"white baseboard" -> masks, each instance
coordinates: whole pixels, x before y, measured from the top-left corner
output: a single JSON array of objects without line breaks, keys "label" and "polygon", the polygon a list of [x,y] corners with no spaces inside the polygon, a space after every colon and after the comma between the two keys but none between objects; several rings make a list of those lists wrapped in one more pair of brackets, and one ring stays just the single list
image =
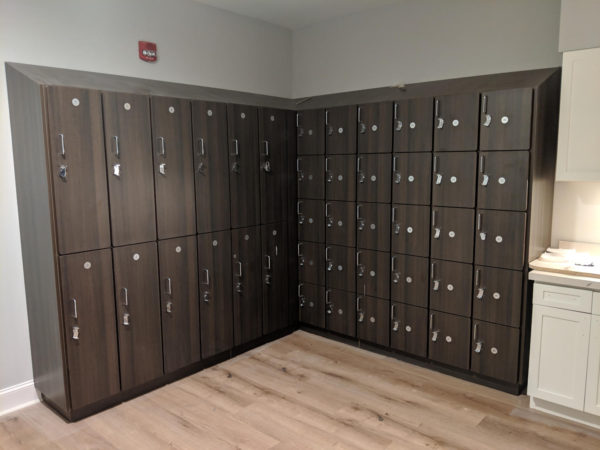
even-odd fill
[{"label": "white baseboard", "polygon": [[33,379],[28,381],[2,389],[0,391],[0,416],[10,413],[14,411],[30,405],[39,401],[34,385]]}]

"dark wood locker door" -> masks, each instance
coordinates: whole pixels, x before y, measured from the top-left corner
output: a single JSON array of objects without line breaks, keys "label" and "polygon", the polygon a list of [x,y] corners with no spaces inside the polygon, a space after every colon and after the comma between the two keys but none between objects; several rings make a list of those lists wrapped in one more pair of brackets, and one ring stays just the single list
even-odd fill
[{"label": "dark wood locker door", "polygon": [[428,307],[429,279],[429,258],[395,254],[391,256],[391,300],[427,308]]},{"label": "dark wood locker door", "polygon": [[205,359],[229,350],[233,347],[233,309],[231,259],[231,235],[228,230],[214,233],[198,235],[198,261],[200,297],[200,323],[202,358]]},{"label": "dark wood locker door", "polygon": [[357,124],[357,106],[342,106],[340,107],[330,108],[325,111],[325,134],[326,152],[328,155],[337,154],[356,154]]},{"label": "dark wood locker door", "polygon": [[526,150],[530,148],[533,98],[533,90],[529,88],[523,88],[488,92],[483,92],[481,100],[480,145],[480,150]]},{"label": "dark wood locker door", "polygon": [[326,324],[325,313],[325,289],[324,287],[306,283],[299,283],[298,288],[298,292],[300,312],[300,322],[320,328],[325,328]]},{"label": "dark wood locker door", "polygon": [[390,254],[385,252],[372,251],[368,250],[358,250],[356,253],[356,291],[358,295],[377,297],[385,299],[389,299],[390,271]]},{"label": "dark wood locker door", "polygon": [[433,260],[431,264],[430,281],[430,297],[429,308],[432,310],[465,316],[471,316],[471,291],[473,275],[473,268],[471,264],[467,264],[445,261]]},{"label": "dark wood locker door", "polygon": [[430,311],[429,318],[429,358],[433,360],[447,365],[464,369],[469,369],[470,353],[470,327],[471,320],[468,318],[450,314]]},{"label": "dark wood locker door", "polygon": [[329,156],[325,158],[325,179],[326,199],[330,200],[351,201],[355,201],[356,197],[356,157],[353,155],[337,155],[335,156]]},{"label": "dark wood locker door", "polygon": [[158,243],[161,289],[163,356],[165,373],[169,373],[201,360],[198,284],[198,272],[197,243],[196,236],[190,236],[160,241]]},{"label": "dark wood locker door", "polygon": [[433,161],[432,204],[436,206],[442,206],[471,208],[475,207],[477,175],[477,152],[453,152],[449,153],[434,154]]},{"label": "dark wood locker door", "polygon": [[149,99],[147,96],[104,92],[103,97],[104,127],[111,219],[112,245],[117,246],[156,240],[156,220],[155,211],[151,124]]},{"label": "dark wood locker door", "polygon": [[368,342],[383,346],[389,346],[390,338],[390,329],[389,325],[390,315],[390,304],[389,300],[364,296],[358,296],[356,300],[357,336],[359,340]]},{"label": "dark wood locker door", "polygon": [[391,238],[391,247],[393,252],[425,257],[429,256],[429,226],[431,213],[429,206],[399,205],[392,205],[391,218],[391,225],[392,229]]},{"label": "dark wood locker door", "polygon": [[325,231],[326,243],[351,247],[355,247],[356,241],[356,235],[355,204],[351,202],[328,201],[325,205],[325,222],[326,226]]},{"label": "dark wood locker door", "polygon": [[323,155],[325,152],[325,113],[323,109],[307,110],[297,112],[296,117],[297,141],[297,155]]},{"label": "dark wood locker door", "polygon": [[227,104],[227,117],[229,144],[230,192],[231,218],[231,228],[247,227],[260,224],[261,219],[260,194],[260,168],[258,144],[258,112],[257,107]]},{"label": "dark wood locker door", "polygon": [[101,97],[99,92],[83,89],[59,87],[47,87],[47,100],[48,137],[51,165],[58,252],[63,254],[109,247],[111,243],[109,213],[109,203],[106,176],[106,164],[103,131]]},{"label": "dark wood locker door", "polygon": [[393,152],[427,152],[432,150],[433,142],[433,98],[417,98],[396,102],[394,105],[394,125]]},{"label": "dark wood locker door", "polygon": [[348,247],[333,245],[329,245],[325,247],[325,265],[326,287],[329,288],[341,289],[347,291],[355,292],[355,249],[352,247]]},{"label": "dark wood locker door", "polygon": [[522,211],[527,211],[528,202],[529,170],[529,151],[515,151],[511,152],[480,152],[479,183],[477,201],[477,207],[485,209],[492,209]]},{"label": "dark wood locker door", "polygon": [[265,225],[261,226],[261,237],[263,253],[262,275],[263,285],[263,334],[267,334],[287,327],[289,314],[287,262],[287,223],[281,222],[277,224]]},{"label": "dark wood locker door", "polygon": [[303,242],[299,242],[297,245],[299,281],[320,285],[325,285],[325,246],[319,243]]},{"label": "dark wood locker door", "polygon": [[144,384],[163,375],[163,356],[161,326],[161,304],[160,300],[157,246],[155,242],[113,248],[113,257],[118,328],[121,380],[121,388],[125,390]]},{"label": "dark wood locker door", "polygon": [[109,249],[83,253],[60,257],[62,303],[65,333],[71,404],[72,409],[77,409],[118,393],[120,389],[119,376],[119,367],[111,253]]},{"label": "dark wood locker door", "polygon": [[357,137],[357,145],[358,153],[388,153],[392,152],[392,118],[393,106],[391,102],[383,102],[381,103],[376,103],[359,105],[357,111],[358,132]]},{"label": "dark wood locker door", "polygon": [[252,341],[262,335],[262,318],[263,314],[262,307],[262,275],[261,271],[262,261],[260,227],[251,227],[232,230],[232,261],[233,283],[233,310],[234,342],[236,346]]},{"label": "dark wood locker door", "polygon": [[478,147],[479,115],[479,93],[468,93],[466,94],[459,94],[436,97],[434,105],[434,151],[475,151]]},{"label": "dark wood locker door", "polygon": [[431,241],[431,257],[437,259],[469,263],[473,262],[473,255],[474,217],[475,215],[474,210],[459,208],[447,208],[433,207],[432,212]]},{"label": "dark wood locker door", "polygon": [[227,108],[225,104],[212,102],[192,101],[192,107],[195,177],[197,233],[205,233],[215,231],[228,230],[231,225],[229,187],[229,156],[227,118]]},{"label": "dark wood locker door", "polygon": [[391,348],[424,358],[427,357],[428,331],[427,324],[428,313],[427,309],[408,305],[402,303],[392,302],[391,307],[391,319],[390,344]]},{"label": "dark wood locker door", "polygon": [[325,240],[325,202],[321,200],[309,200],[298,200],[296,203],[296,208],[298,228],[298,240],[303,241],[318,242],[323,243]]},{"label": "dark wood locker door", "polygon": [[360,202],[366,202],[391,203],[391,154],[388,155],[375,155],[361,156],[357,157],[357,166],[356,181],[357,192],[356,199]]},{"label": "dark wood locker door", "polygon": [[393,155],[392,170],[393,168],[392,201],[395,203],[410,204],[427,205],[431,204],[431,191],[432,157],[430,153],[420,153],[418,154],[401,154]]},{"label": "dark wood locker door", "polygon": [[389,204],[363,203],[359,203],[356,207],[356,221],[357,247],[361,249],[377,250],[382,251],[389,251],[390,247],[390,217],[391,209]]},{"label": "dark wood locker door", "polygon": [[329,289],[325,291],[326,315],[326,329],[346,336],[352,337],[356,337],[356,296],[354,293],[333,289]]},{"label": "dark wood locker door", "polygon": [[519,348],[520,336],[519,329],[478,321],[474,321],[473,328],[473,338],[471,356],[471,370],[476,373],[499,380],[511,383],[516,383],[518,374]]},{"label": "dark wood locker door", "polygon": [[325,199],[325,186],[324,163],[325,160],[323,156],[306,156],[296,158],[297,180],[297,184],[298,198],[305,199]]},{"label": "dark wood locker door", "polygon": [[519,270],[523,268],[525,255],[526,212],[477,210],[477,232],[475,248],[475,263],[480,265]]},{"label": "dark wood locker door", "polygon": [[192,144],[191,110],[189,100],[163,97],[151,97],[151,108],[154,156],[154,167],[157,231],[158,239],[164,239],[189,235],[196,233],[196,217],[194,163]]},{"label": "dark wood locker door", "polygon": [[473,300],[473,318],[486,321],[519,328],[520,323],[522,303],[521,303],[523,287],[523,272],[489,267],[477,266],[475,270]]}]

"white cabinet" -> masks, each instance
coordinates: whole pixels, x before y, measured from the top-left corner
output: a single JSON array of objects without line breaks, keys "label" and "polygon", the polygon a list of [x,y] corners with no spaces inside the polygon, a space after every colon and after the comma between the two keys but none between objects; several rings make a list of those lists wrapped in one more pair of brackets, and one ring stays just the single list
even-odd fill
[{"label": "white cabinet", "polygon": [[600,316],[592,316],[589,350],[586,390],[584,411],[588,413],[600,416]]}]

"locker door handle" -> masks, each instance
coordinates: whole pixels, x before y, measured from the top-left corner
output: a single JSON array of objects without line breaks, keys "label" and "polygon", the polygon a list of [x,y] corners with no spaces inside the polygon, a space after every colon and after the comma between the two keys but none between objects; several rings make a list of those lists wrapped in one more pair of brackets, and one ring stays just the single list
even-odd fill
[{"label": "locker door handle", "polygon": [[334,267],[334,264],[332,260],[330,260],[329,255],[329,253],[330,247],[326,247],[325,250],[326,269],[328,271],[332,271]]},{"label": "locker door handle", "polygon": [[444,119],[440,117],[438,117],[437,120],[438,121],[436,129],[442,129],[444,125]]},{"label": "locker door handle", "polygon": [[113,139],[115,143],[115,156],[118,158],[120,158],[120,152],[119,141],[119,137],[115,135],[114,137],[113,135]]},{"label": "locker door handle", "polygon": [[166,304],[166,312],[168,313],[172,313],[172,301],[168,301]]},{"label": "locker door handle", "polygon": [[128,299],[128,290],[126,287],[122,287],[124,288],[121,288],[121,291],[123,299],[123,305],[125,306],[129,306]]},{"label": "locker door handle", "polygon": [[443,175],[439,173],[437,173],[436,176],[435,184],[438,185],[440,185],[442,183]]},{"label": "locker door handle", "polygon": [[210,292],[208,291],[204,291],[203,296],[203,300],[205,303],[209,303],[210,297]]},{"label": "locker door handle", "polygon": [[489,175],[483,173],[482,178],[481,186],[487,186],[489,182]]},{"label": "locker door handle", "polygon": [[356,302],[356,310],[358,314],[358,318],[357,319],[359,323],[362,323],[364,320],[364,313],[361,308],[360,305],[360,301],[361,297],[357,297]]},{"label": "locker door handle", "polygon": [[392,166],[394,177],[394,182],[395,184],[399,184],[401,181],[401,174],[397,169],[397,161],[398,157],[394,155],[393,160],[393,168]]},{"label": "locker door handle", "polygon": [[441,234],[441,228],[437,227],[435,227],[434,230],[434,234],[433,238],[435,239],[439,239]]},{"label": "locker door handle", "polygon": [[302,171],[300,166],[301,158],[297,158],[296,168],[297,176],[298,181],[303,181],[304,179],[304,172]]},{"label": "locker door handle", "polygon": [[238,139],[233,139],[234,149],[234,153],[230,156],[239,156],[239,143]]},{"label": "locker door handle", "polygon": [[243,266],[241,261],[239,261],[237,262],[238,266],[238,275],[236,275],[240,278],[242,278],[243,273],[242,272],[242,266]]},{"label": "locker door handle", "polygon": [[267,262],[266,267],[267,270],[271,270],[272,266],[271,265],[271,259],[270,255],[265,255],[266,261]]},{"label": "locker door handle", "polygon": [[358,157],[357,160],[357,174],[358,182],[363,184],[366,178],[365,174],[362,171],[361,167],[362,157]]},{"label": "locker door handle", "polygon": [[479,231],[479,235],[481,240],[484,241],[486,240],[487,233],[483,231],[481,231],[482,229],[482,215],[483,214],[479,213],[477,215],[477,231]]},{"label": "locker door handle", "polygon": [[476,297],[478,298],[476,299],[483,299],[484,293],[484,288],[478,288]]},{"label": "locker door handle", "polygon": [[60,147],[61,147],[60,151],[60,155],[64,158],[66,158],[65,144],[64,141],[64,134],[60,133],[58,135],[60,139]]},{"label": "locker door handle", "polygon": [[397,318],[396,312],[397,309],[395,304],[392,304],[391,309],[391,319],[393,323],[392,331],[395,332],[397,332],[399,328],[399,321]]},{"label": "locker door handle", "polygon": [[439,290],[440,282],[439,280],[433,280],[433,289],[434,291],[438,291]]},{"label": "locker door handle", "polygon": [[129,326],[130,324],[130,314],[126,312],[123,315],[123,325],[125,326]]},{"label": "locker door handle", "polygon": [[202,273],[203,271],[206,275],[205,281],[202,281],[202,284],[207,285],[207,286],[210,285],[210,280],[209,269],[207,268],[203,269],[202,268]]},{"label": "locker door handle", "polygon": [[166,176],[166,163],[161,163],[159,166],[159,173],[164,176]]},{"label": "locker door handle", "polygon": [[168,276],[165,280],[165,293],[168,295],[172,295],[172,287],[171,278],[169,277]]},{"label": "locker door handle", "polygon": [[264,140],[263,142],[264,148],[264,156],[268,157],[270,156],[269,151],[269,142],[268,140]]},{"label": "locker door handle", "polygon": [[117,163],[113,165],[113,175],[117,177],[120,177],[121,173],[121,164],[119,163]]},{"label": "locker door handle", "polygon": [[79,334],[80,334],[80,330],[79,326],[73,326],[72,329],[72,339],[74,340],[78,340],[80,339]]},{"label": "locker door handle", "polygon": [[200,156],[205,156],[206,154],[204,139],[200,137],[198,141],[200,145]]},{"label": "locker door handle", "polygon": [[158,137],[158,142],[159,140],[160,144],[159,154],[163,156],[164,157],[166,157],[166,154],[165,141],[164,137]]},{"label": "locker door handle", "polygon": [[329,169],[329,159],[331,158],[326,157],[325,160],[325,172],[326,180],[329,184],[330,183],[334,180],[333,174]]},{"label": "locker door handle", "polygon": [[356,252],[356,256],[357,276],[359,277],[363,277],[365,272],[365,267],[360,262],[360,256],[361,252]]},{"label": "locker door handle", "polygon": [[474,350],[475,353],[480,353],[482,349],[483,344],[483,340],[477,339],[478,323],[475,323],[473,329],[473,340],[476,344],[476,346]]},{"label": "locker door handle", "polygon": [[75,298],[72,298],[73,306],[73,317],[74,319],[78,319],[77,301]]}]

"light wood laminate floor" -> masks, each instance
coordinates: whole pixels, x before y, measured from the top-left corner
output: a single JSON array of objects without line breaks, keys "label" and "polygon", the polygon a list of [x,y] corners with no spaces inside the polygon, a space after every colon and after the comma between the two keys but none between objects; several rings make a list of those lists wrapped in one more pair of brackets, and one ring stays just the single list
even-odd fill
[{"label": "light wood laminate floor", "polygon": [[276,448],[450,448],[563,449],[600,448],[600,432],[529,410],[526,396],[516,397],[304,332],[300,331],[74,424],[66,423],[42,404],[37,404],[0,418],[0,449],[100,448],[141,449],[166,448],[255,448],[259,449]]}]

